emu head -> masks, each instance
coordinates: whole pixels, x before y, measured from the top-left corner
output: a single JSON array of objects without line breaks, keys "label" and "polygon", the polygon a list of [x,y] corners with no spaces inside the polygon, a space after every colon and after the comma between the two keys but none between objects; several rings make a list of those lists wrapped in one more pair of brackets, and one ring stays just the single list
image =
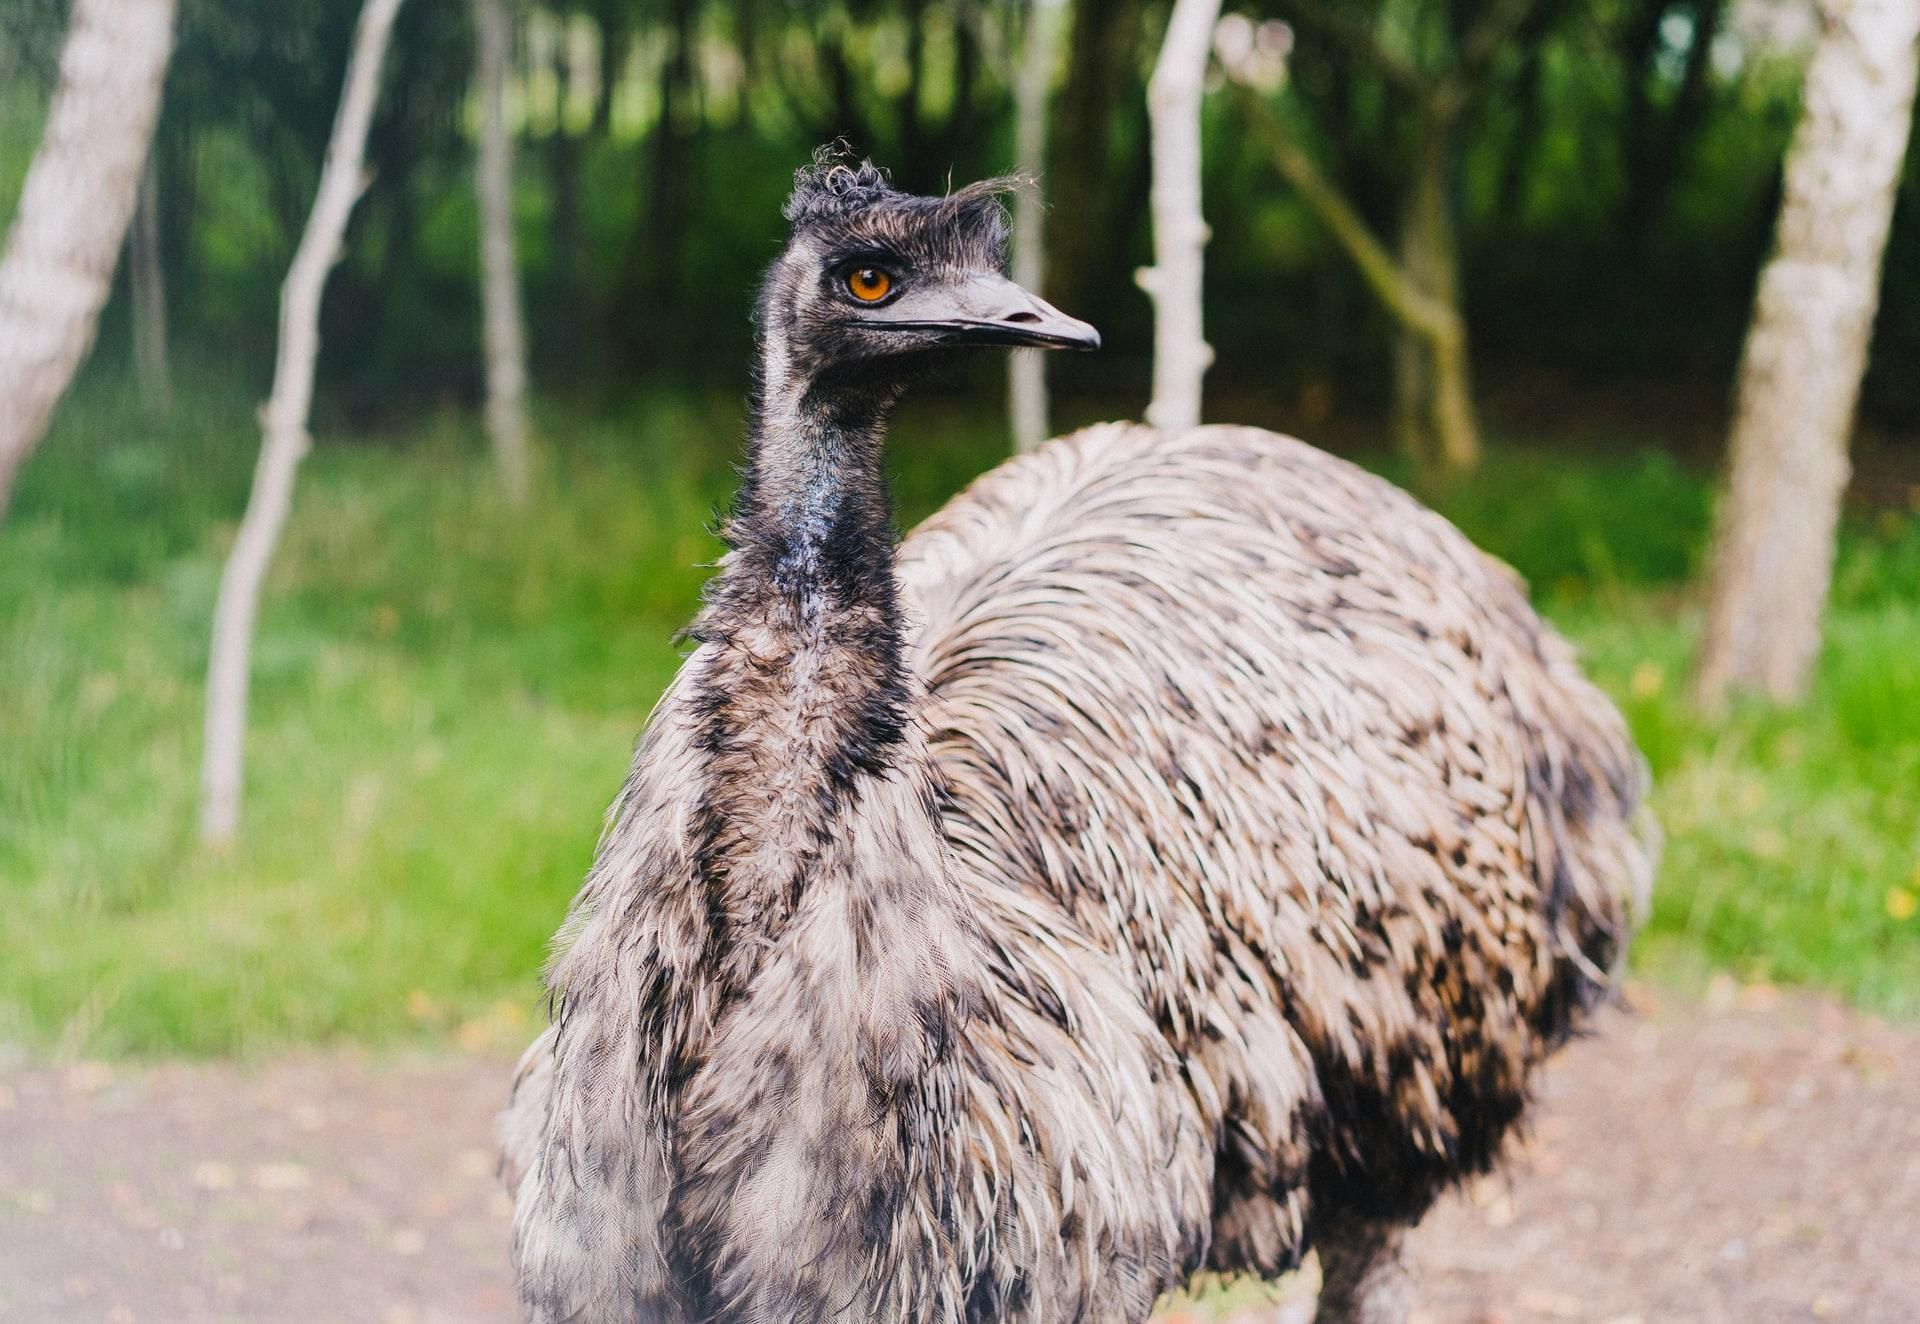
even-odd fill
[{"label": "emu head", "polygon": [[1009,186],[998,180],[971,185],[943,197],[921,197],[894,190],[885,172],[868,162],[850,164],[826,148],[800,173],[785,209],[793,234],[766,276],[756,315],[768,352],[767,371],[815,377],[830,374],[891,382],[949,348],[984,345],[1094,349],[1101,343],[1096,329],[1064,314],[1005,276],[1007,220],[998,196]]}]

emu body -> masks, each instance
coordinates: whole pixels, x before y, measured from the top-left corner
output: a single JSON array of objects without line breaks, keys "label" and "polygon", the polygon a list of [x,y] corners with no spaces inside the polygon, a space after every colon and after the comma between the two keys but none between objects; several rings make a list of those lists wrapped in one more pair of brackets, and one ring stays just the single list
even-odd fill
[{"label": "emu body", "polygon": [[763,357],[748,471],[691,656],[655,711],[550,975],[557,1020],[528,1053],[503,1125],[522,1301],[537,1321],[1136,1321],[1199,1267],[1276,1275],[1319,1242],[1333,1267],[1322,1317],[1386,1318],[1381,1302],[1403,1296],[1390,1249],[1448,1183],[1491,1164],[1525,1100],[1530,1072],[1605,988],[1653,864],[1640,763],[1617,716],[1529,607],[1517,579],[1387,483],[1292,440],[1247,428],[1095,427],[999,467],[894,550],[880,438],[906,369],[812,301],[838,240],[880,249],[911,281],[994,264],[999,236],[984,196],[901,200],[874,174],[834,166],[802,177],[794,238],[761,299]]}]

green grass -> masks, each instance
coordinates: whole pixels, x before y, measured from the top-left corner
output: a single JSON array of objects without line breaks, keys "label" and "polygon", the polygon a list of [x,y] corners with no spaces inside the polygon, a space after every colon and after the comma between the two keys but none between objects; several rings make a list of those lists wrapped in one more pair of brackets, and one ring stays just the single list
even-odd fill
[{"label": "green grass", "polygon": [[[222,553],[243,500],[256,441],[246,400],[201,392],[164,428],[97,387],[74,401],[27,474],[0,550],[0,1040],[83,1053],[253,1052],[295,1042],[456,1034],[473,1042],[517,1039],[538,1001],[534,970],[580,877],[649,705],[678,662],[673,633],[687,621],[715,546],[705,528],[728,489],[739,420],[732,403],[654,399],[611,418],[549,414],[537,506],[521,519],[499,505],[470,419],[449,416],[395,437],[324,438],[303,473],[295,518],[270,580],[256,654],[243,841],[225,856],[204,853],[192,834],[206,629]],[[1848,531],[1816,697],[1803,713],[1743,710],[1715,726],[1690,713],[1683,690],[1694,617],[1687,595],[1708,512],[1706,482],[1652,452],[1586,460],[1510,444],[1442,507],[1541,586],[1547,610],[1587,647],[1595,674],[1623,703],[1656,769],[1670,840],[1647,951],[1663,962],[1824,985],[1887,1011],[1920,1013],[1920,918],[1904,918],[1920,855],[1920,526],[1894,513]],[[947,422],[932,408],[902,425],[900,488],[906,518],[922,515],[994,454],[998,427]]]}]

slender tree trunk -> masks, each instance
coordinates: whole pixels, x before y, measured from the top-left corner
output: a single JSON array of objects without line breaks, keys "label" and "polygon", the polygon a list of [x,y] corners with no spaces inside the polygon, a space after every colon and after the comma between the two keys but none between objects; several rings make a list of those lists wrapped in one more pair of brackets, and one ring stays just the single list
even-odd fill
[{"label": "slender tree trunk", "polygon": [[151,160],[141,185],[129,246],[134,352],[137,379],[143,408],[151,415],[164,417],[172,411],[172,389],[169,361],[166,291],[160,234],[160,209],[158,195],[158,158]]},{"label": "slender tree trunk", "polygon": [[597,89],[591,124],[591,134],[597,139],[604,140],[610,133],[615,94],[624,71],[628,47],[626,20],[622,0],[598,0],[593,15],[598,35],[599,84]]},{"label": "slender tree trunk", "polygon": [[282,290],[279,337],[272,393],[262,410],[263,442],[248,505],[221,579],[213,622],[202,769],[201,834],[210,845],[230,843],[237,829],[241,796],[251,651],[261,587],[289,512],[298,465],[309,447],[308,427],[319,344],[320,301],[327,275],[340,255],[348,218],[365,185],[364,150],[391,28],[402,0],[368,0],[362,10],[315,201]]},{"label": "slender tree trunk", "polygon": [[1842,495],[1848,475],[1847,445],[1878,301],[1880,269],[1911,123],[1920,32],[1920,0],[1828,0],[1822,7],[1822,32],[1806,74],[1801,118],[1788,153],[1775,251],[1763,272],[1740,369],[1729,482],[1718,516],[1699,684],[1702,700],[1718,706],[1732,690],[1755,691],[1782,702],[1803,696],[1819,646]]},{"label": "slender tree trunk", "polygon": [[[569,133],[563,119],[558,119],[542,145],[549,201],[547,306],[539,330],[545,358],[555,372],[575,381],[591,373],[581,357],[591,346],[586,332],[599,325],[599,309],[582,276],[586,241],[582,223],[580,181],[582,156],[591,141],[604,142],[612,120],[602,118],[602,110],[610,104],[603,98],[596,102],[593,122],[585,138]],[[607,58],[608,43],[622,40],[615,25],[616,14],[603,0],[594,19],[601,26],[601,91],[606,89],[605,79],[616,74],[620,61]],[[554,59],[555,86],[564,88],[568,72],[564,59]]]},{"label": "slender tree trunk", "polygon": [[1480,461],[1481,445],[1472,402],[1464,318],[1460,315],[1457,243],[1449,189],[1450,137],[1447,125],[1431,125],[1410,181],[1400,229],[1400,269],[1428,301],[1448,310],[1448,320],[1458,334],[1435,338],[1430,327],[1402,321],[1395,348],[1395,426],[1402,448],[1425,471],[1457,474],[1472,470]]},{"label": "slender tree trunk", "polygon": [[[481,257],[487,389],[486,417],[489,437],[501,483],[512,506],[525,506],[528,494],[528,433],[525,402],[527,376],[525,338],[513,228],[512,146],[505,121],[505,96],[510,30],[505,0],[473,0],[477,55],[476,77],[483,109],[476,177],[481,233]],[[566,134],[563,113],[555,125],[556,134]]]},{"label": "slender tree trunk", "polygon": [[656,74],[658,117],[634,161],[643,205],[637,210],[612,299],[607,301],[609,339],[630,356],[649,356],[656,361],[669,351],[688,353],[685,335],[660,340],[654,318],[633,315],[636,309],[676,307],[682,273],[676,257],[684,251],[691,217],[697,214],[698,184],[693,167],[697,154],[690,151],[692,130],[699,125],[693,88],[701,8],[694,0],[670,0],[658,31],[667,44]]},{"label": "slender tree trunk", "polygon": [[[926,56],[925,42],[926,0],[903,0],[901,13],[907,42],[907,77],[905,85],[895,101],[894,113],[898,129],[898,159],[916,191],[923,191],[918,180],[913,180],[911,172],[924,169],[929,165],[924,155],[921,115]],[[960,113],[957,100],[952,112]]]},{"label": "slender tree trunk", "polygon": [[583,141],[561,129],[549,135],[544,145],[550,201],[549,228],[550,261],[549,294],[551,312],[540,320],[544,360],[577,377],[588,372],[580,360],[584,351],[582,330],[597,325],[592,293],[581,275],[586,242],[581,212],[579,179]]},{"label": "slender tree trunk", "polygon": [[[1040,181],[1045,171],[1049,95],[1065,13],[1065,0],[1032,0],[1016,83],[1016,169],[1030,182],[1016,195],[1011,276],[1027,289],[1041,293],[1045,275],[1044,207]],[[1045,440],[1050,430],[1044,352],[1024,349],[1011,355],[1009,371],[1009,410],[1016,451],[1029,451]]]},{"label": "slender tree trunk", "polygon": [[0,517],[5,512],[19,468],[43,436],[56,406],[91,345],[136,201],[153,131],[172,42],[175,0],[74,0],[60,63],[60,75],[42,140],[29,170],[0,264]]},{"label": "slender tree trunk", "polygon": [[1103,274],[1101,245],[1084,242],[1087,233],[1110,233],[1112,137],[1117,112],[1136,87],[1144,24],[1142,0],[1071,0],[1071,35],[1066,56],[1067,69],[1060,99],[1058,132],[1047,194],[1057,214],[1075,219],[1072,226],[1055,227],[1049,235],[1047,267],[1053,295],[1060,306],[1085,313],[1096,301],[1096,279]]},{"label": "slender tree trunk", "polygon": [[1692,7],[1692,34],[1681,79],[1661,110],[1653,102],[1653,92],[1671,81],[1664,69],[1657,72],[1662,23],[1670,11],[1666,0],[1650,5],[1645,18],[1629,26],[1629,59],[1633,61],[1623,134],[1625,182],[1618,230],[1629,266],[1645,256],[1668,210],[1675,189],[1681,180],[1712,102],[1711,55],[1726,6],[1725,0],[1697,0]]},{"label": "slender tree trunk", "polygon": [[1171,430],[1197,426],[1201,415],[1202,378],[1214,355],[1204,338],[1202,297],[1203,251],[1209,234],[1201,208],[1201,114],[1205,74],[1221,0],[1176,0],[1148,89],[1153,176],[1150,204],[1153,219],[1155,265],[1137,272],[1137,279],[1156,307],[1152,398],[1145,417],[1152,426]]}]

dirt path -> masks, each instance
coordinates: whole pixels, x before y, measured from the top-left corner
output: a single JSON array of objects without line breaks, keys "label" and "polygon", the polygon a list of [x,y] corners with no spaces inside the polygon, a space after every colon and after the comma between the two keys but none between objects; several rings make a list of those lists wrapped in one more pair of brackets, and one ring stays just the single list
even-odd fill
[{"label": "dirt path", "polygon": [[[1422,1320],[1429,1324],[1844,1321],[1861,1324],[1920,1321],[1920,1029],[1889,1027],[1823,1002],[1726,987],[1711,1002],[1608,1017],[1598,1037],[1571,1047],[1544,1078],[1538,1123],[1509,1180],[1488,1182],[1447,1202],[1417,1235]],[[210,1065],[115,1071],[95,1065],[0,1071],[0,1320],[137,1324],[508,1321],[514,1318],[503,1266],[507,1207],[493,1180],[488,1118],[499,1102],[507,1066],[484,1058],[384,1061],[335,1055],[281,1061],[254,1070]],[[1303,1318],[1310,1282],[1284,1288],[1279,1306],[1223,1305],[1185,1314],[1252,1324]]]}]

